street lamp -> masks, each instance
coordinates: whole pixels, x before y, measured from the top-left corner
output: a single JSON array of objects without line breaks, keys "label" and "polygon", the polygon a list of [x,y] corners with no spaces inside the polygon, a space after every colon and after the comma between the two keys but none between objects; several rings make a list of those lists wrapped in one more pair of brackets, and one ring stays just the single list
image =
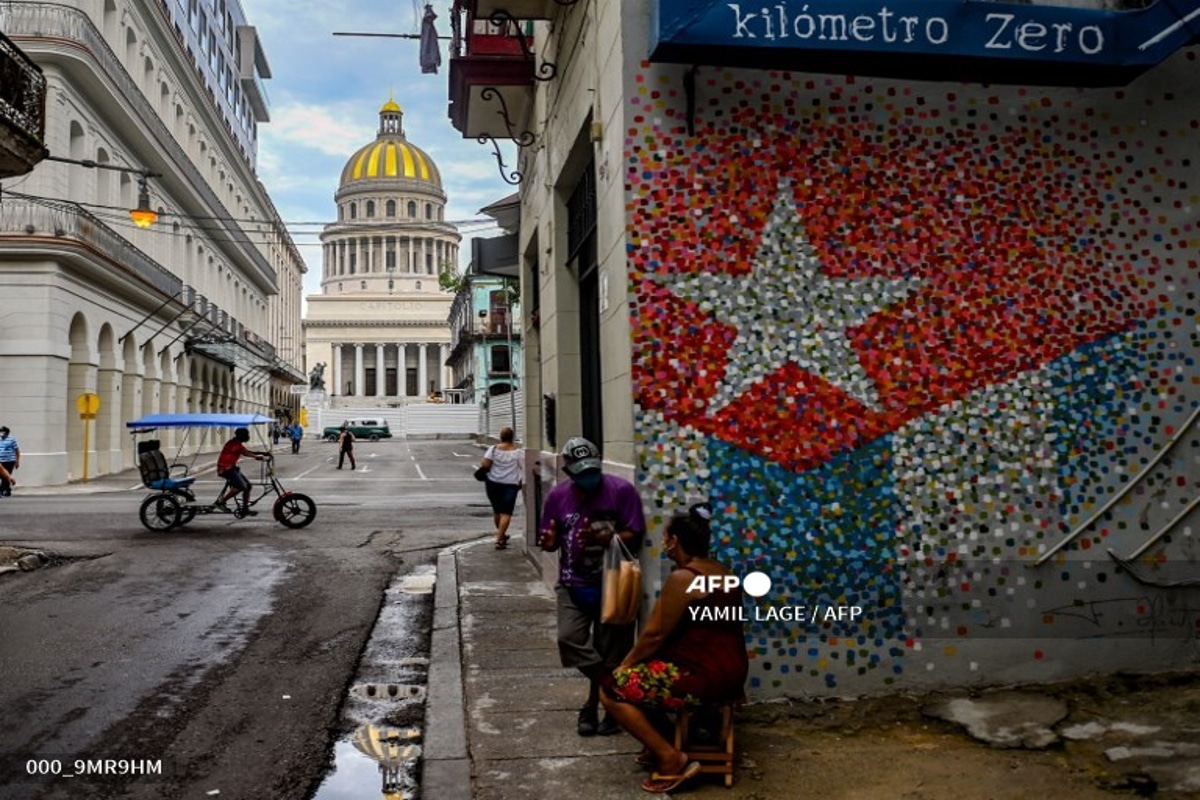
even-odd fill
[{"label": "street lamp", "polygon": [[150,207],[147,178],[163,177],[158,173],[146,169],[132,168],[97,162],[90,159],[74,159],[55,156],[46,156],[46,160],[79,165],[86,168],[105,169],[124,173],[137,175],[139,189],[137,207],[129,211],[130,217],[137,227],[144,229],[155,223],[159,215]]}]

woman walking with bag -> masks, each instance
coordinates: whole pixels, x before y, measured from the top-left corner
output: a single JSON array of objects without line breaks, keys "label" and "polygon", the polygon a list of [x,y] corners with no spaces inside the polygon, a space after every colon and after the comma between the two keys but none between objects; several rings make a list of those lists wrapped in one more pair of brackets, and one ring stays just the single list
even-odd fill
[{"label": "woman walking with bag", "polygon": [[507,533],[515,507],[517,496],[523,484],[524,472],[524,451],[514,443],[514,430],[510,427],[503,427],[500,432],[500,443],[487,448],[480,465],[480,469],[487,470],[486,493],[493,510],[493,518],[496,529],[495,549],[502,550],[507,548],[509,537]]}]

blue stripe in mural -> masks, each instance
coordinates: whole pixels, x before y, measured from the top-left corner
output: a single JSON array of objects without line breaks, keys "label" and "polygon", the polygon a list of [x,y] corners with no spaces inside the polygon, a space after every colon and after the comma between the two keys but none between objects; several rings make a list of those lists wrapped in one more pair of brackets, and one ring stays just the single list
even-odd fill
[{"label": "blue stripe in mural", "polygon": [[[757,601],[748,600],[747,617],[751,651],[756,656],[751,685],[778,681],[790,673],[801,672],[836,687],[839,676],[883,669],[900,674],[906,642],[900,567],[896,557],[896,531],[902,509],[897,507],[891,471],[889,436],[814,469],[798,474],[717,439],[708,441],[708,462],[713,476],[712,497],[717,513],[715,522],[716,556],[742,575],[759,570],[772,578],[772,591]],[[829,609],[861,607],[859,620],[839,619]],[[803,607],[810,616],[803,620],[788,619],[786,609]],[[815,608],[820,616],[814,621],[811,616]]]}]

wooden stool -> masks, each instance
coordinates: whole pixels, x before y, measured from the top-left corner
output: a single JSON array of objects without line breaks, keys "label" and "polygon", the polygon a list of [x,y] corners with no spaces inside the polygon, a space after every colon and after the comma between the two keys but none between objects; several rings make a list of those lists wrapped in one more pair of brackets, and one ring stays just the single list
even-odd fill
[{"label": "wooden stool", "polygon": [[689,740],[690,729],[695,712],[686,708],[677,715],[674,744],[676,749],[684,751],[690,760],[701,763],[701,773],[723,775],[726,788],[733,785],[734,747],[735,740],[732,703],[701,707],[713,712],[719,720],[719,728],[715,741],[711,743],[694,743]]}]

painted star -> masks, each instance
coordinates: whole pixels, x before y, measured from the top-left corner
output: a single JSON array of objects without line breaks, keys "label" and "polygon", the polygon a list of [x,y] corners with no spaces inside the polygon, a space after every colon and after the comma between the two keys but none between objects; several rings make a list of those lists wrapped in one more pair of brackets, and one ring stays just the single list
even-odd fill
[{"label": "painted star", "polygon": [[722,273],[695,273],[672,276],[671,291],[737,330],[737,336],[728,353],[725,375],[710,404],[709,413],[717,412],[756,382],[790,362],[826,380],[869,408],[878,409],[878,392],[873,380],[867,374],[844,332],[917,289],[920,281],[873,278],[838,279],[825,276],[808,240],[797,211],[790,181],[779,185],[776,202],[764,228],[751,274],[738,276]]}]

